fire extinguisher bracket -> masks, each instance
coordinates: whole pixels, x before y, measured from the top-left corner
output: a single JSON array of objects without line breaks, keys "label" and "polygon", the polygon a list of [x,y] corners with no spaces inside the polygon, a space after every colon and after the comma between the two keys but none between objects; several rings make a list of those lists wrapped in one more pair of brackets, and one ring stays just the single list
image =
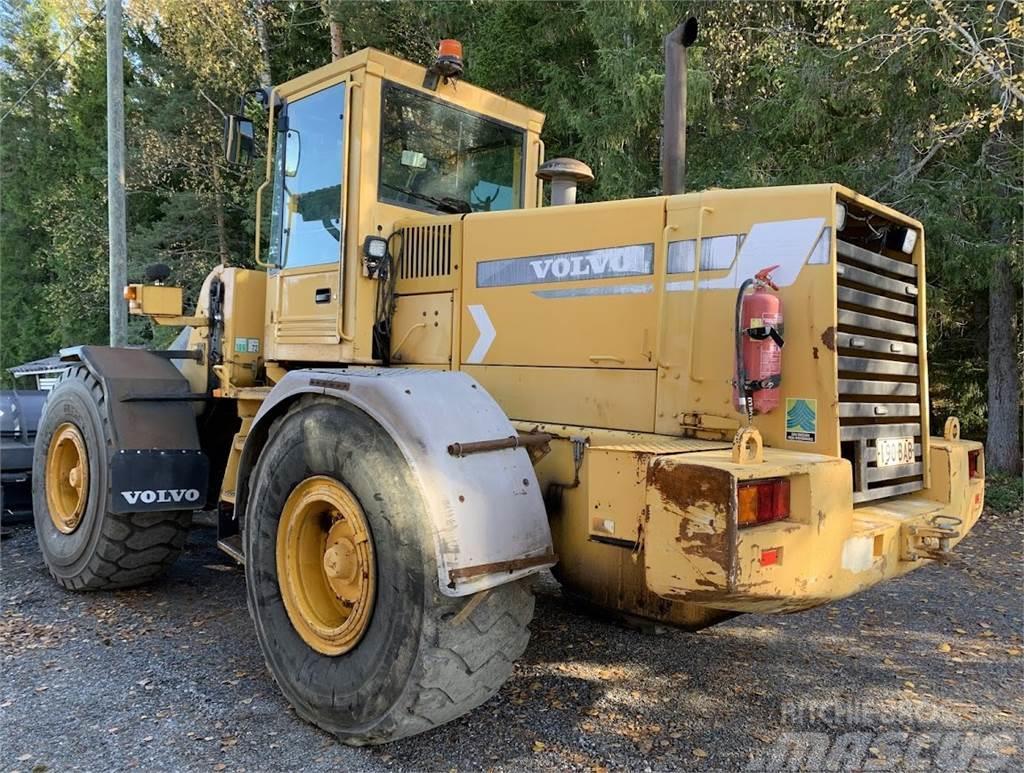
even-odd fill
[{"label": "fire extinguisher bracket", "polygon": [[748,328],[744,331],[749,337],[755,340],[764,340],[770,338],[780,349],[784,346],[784,342],[782,326],[765,326],[760,326]]}]

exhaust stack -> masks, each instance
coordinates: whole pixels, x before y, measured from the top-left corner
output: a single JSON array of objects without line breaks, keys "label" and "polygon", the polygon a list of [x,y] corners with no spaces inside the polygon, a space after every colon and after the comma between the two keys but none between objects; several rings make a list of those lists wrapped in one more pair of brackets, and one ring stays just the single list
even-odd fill
[{"label": "exhaust stack", "polygon": [[662,190],[664,194],[677,194],[685,192],[687,79],[688,63],[687,49],[697,40],[698,23],[695,17],[690,17],[664,37],[665,74],[663,117],[662,168]]}]

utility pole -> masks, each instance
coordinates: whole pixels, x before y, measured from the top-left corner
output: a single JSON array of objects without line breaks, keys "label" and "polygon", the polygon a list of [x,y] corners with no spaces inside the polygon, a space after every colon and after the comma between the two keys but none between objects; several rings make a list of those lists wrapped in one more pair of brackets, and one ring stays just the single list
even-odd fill
[{"label": "utility pole", "polygon": [[111,346],[125,346],[127,342],[127,311],[123,293],[127,280],[126,209],[125,202],[124,93],[122,22],[122,0],[107,0],[106,11],[107,78],[107,155],[108,189],[109,275],[109,341]]}]

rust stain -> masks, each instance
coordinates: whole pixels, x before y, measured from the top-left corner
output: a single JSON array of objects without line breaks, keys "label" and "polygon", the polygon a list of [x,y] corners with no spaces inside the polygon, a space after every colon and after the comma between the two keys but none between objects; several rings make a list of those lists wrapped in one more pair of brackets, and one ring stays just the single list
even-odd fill
[{"label": "rust stain", "polygon": [[[684,555],[698,557],[718,565],[725,576],[727,586],[733,586],[738,571],[736,545],[737,541],[732,476],[723,470],[695,465],[660,464],[656,462],[648,469],[648,484],[658,491],[664,500],[675,512],[660,510],[659,517],[678,517],[678,535],[675,540]],[[702,514],[709,529],[691,528],[699,524]]]},{"label": "rust stain", "polygon": [[769,594],[759,595],[755,593],[730,592],[698,590],[667,595],[670,599],[705,605],[716,608],[744,612],[755,612],[770,613],[803,611],[833,600],[826,597],[795,597]]},{"label": "rust stain", "polygon": [[674,465],[670,467],[655,463],[648,469],[648,483],[660,492],[666,501],[684,511],[688,509],[711,509],[717,512],[727,511],[732,493],[731,475],[722,470],[691,465]]},{"label": "rust stain", "polygon": [[821,336],[821,341],[830,351],[835,352],[836,348],[836,328],[833,326],[829,326],[823,333]]}]

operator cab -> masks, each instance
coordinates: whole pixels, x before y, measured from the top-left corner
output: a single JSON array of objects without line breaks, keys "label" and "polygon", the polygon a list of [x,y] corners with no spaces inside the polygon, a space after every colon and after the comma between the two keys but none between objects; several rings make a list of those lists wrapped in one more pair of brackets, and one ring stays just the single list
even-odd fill
[{"label": "operator cab", "polygon": [[[539,206],[535,171],[543,161],[542,114],[461,81],[461,47],[454,41],[443,41],[437,60],[428,69],[368,48],[260,94],[270,109],[267,130],[266,178],[257,195],[256,262],[267,269],[265,360],[273,362],[375,363],[383,358],[373,345],[379,262],[401,221],[425,215],[463,215]],[[252,156],[254,124],[241,114],[229,116],[225,124],[225,146],[229,161],[239,163]],[[269,209],[269,236],[261,234],[261,221]]]}]

